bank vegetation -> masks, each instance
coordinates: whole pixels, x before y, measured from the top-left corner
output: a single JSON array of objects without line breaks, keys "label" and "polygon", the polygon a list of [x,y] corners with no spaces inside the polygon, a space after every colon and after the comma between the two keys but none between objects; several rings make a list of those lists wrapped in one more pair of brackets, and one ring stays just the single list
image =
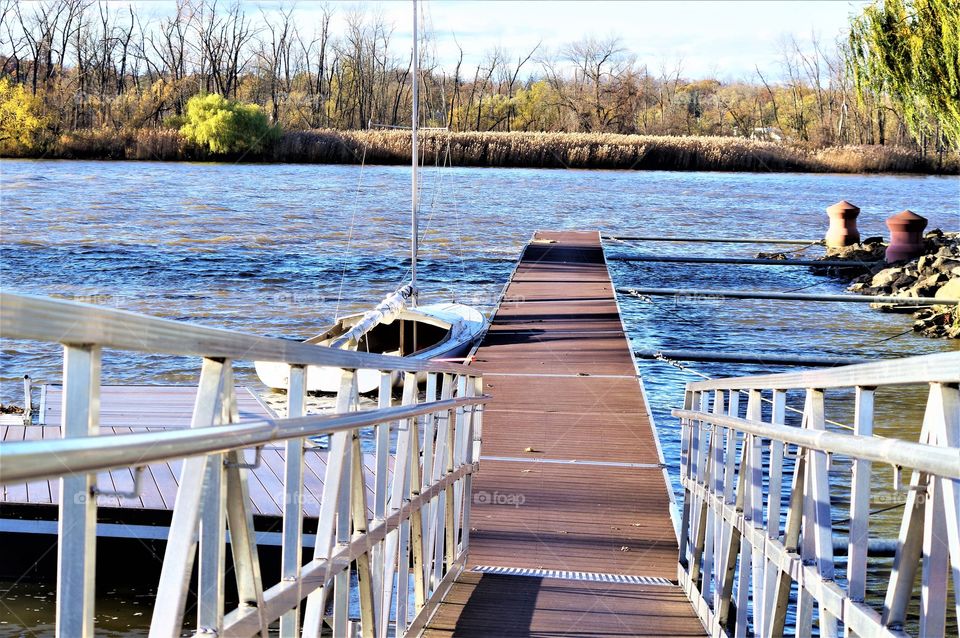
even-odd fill
[{"label": "bank vegetation", "polygon": [[[0,154],[18,156],[180,159],[237,158],[273,161],[358,161],[365,150],[368,161],[393,162],[404,152],[404,135],[378,128],[408,124],[411,100],[410,52],[394,42],[394,27],[381,13],[343,5],[269,6],[210,0],[178,0],[169,11],[146,10],[160,5],[68,0],[37,2],[0,1]],[[427,139],[429,144],[450,149],[450,160],[459,165],[760,170],[888,170],[956,172],[956,149],[935,113],[910,110],[898,96],[852,72],[868,44],[846,34],[836,40],[784,38],[777,53],[777,79],[757,68],[755,76],[739,81],[687,77],[680,60],[641,60],[619,37],[587,38],[571,43],[535,43],[516,53],[493,47],[468,67],[462,50],[457,60],[438,61],[429,38],[421,42],[421,123],[450,131]],[[258,109],[269,124],[271,139],[222,144],[209,136],[205,148],[190,132],[189,103],[218,94],[229,109],[256,121]],[[940,5],[946,0],[884,0],[909,5]],[[336,11],[342,27],[331,27]]]},{"label": "bank vegetation", "polygon": [[[915,149],[895,146],[851,145],[818,148],[748,139],[713,136],[658,136],[580,133],[470,132],[429,132],[422,135],[419,146],[425,164],[463,166],[596,169],[870,173],[883,172],[960,174],[960,161],[955,154],[941,159],[922,155]],[[50,156],[72,159],[110,159],[198,161],[214,160],[301,163],[330,163],[409,164],[410,133],[394,130],[339,131],[331,129],[285,132],[265,150],[217,154],[187,140],[179,131],[147,128],[135,131],[83,130],[63,134],[50,149]]]}]

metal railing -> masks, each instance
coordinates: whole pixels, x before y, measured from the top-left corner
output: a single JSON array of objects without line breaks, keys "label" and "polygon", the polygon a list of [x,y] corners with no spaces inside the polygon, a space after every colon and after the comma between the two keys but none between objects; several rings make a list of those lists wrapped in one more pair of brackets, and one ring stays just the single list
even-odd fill
[{"label": "metal railing", "polygon": [[[682,423],[681,481],[684,488],[678,578],[711,635],[753,635],[775,637],[791,631],[798,636],[810,636],[815,623],[821,636],[903,636],[909,608],[916,611],[921,636],[944,636],[950,615],[960,616],[960,352],[849,366],[838,369],[693,382],[687,385],[684,409],[672,411]],[[867,583],[873,463],[892,465],[897,484],[902,470],[911,470],[893,565],[887,578],[883,603],[869,604]],[[930,385],[919,441],[874,437],[874,398],[877,387],[909,385]],[[854,434],[827,431],[824,392],[854,389]],[[834,557],[835,535],[840,535],[831,513],[849,495],[846,569]],[[787,395],[790,390],[802,391],[804,398],[801,427],[786,425]],[[853,472],[831,483],[831,464],[835,456],[850,459]],[[914,582],[921,575],[920,601],[914,601]],[[948,602],[948,576],[952,573],[954,603]],[[741,393],[747,395],[745,418],[741,418]],[[784,495],[784,479],[793,481]],[[831,503],[831,490],[841,496]]]},{"label": "metal railing", "polygon": [[[71,302],[4,293],[0,295],[0,333],[3,337],[60,343],[64,345],[63,439],[7,443],[0,448],[0,484],[60,477],[56,633],[63,636],[92,636],[94,628],[97,472],[184,459],[151,622],[151,637],[181,635],[194,561],[197,565],[196,631],[219,635],[264,635],[278,619],[280,636],[319,636],[327,624],[336,636],[359,635],[382,638],[418,629],[463,567],[469,545],[471,480],[478,463],[483,397],[481,377],[467,366],[345,351],[203,327]],[[202,357],[202,367],[190,429],[98,436],[101,348]],[[248,483],[251,468],[243,451],[274,442],[285,445],[281,580],[268,588],[262,583]],[[239,421],[232,361],[253,359],[288,363],[287,418]],[[307,437],[329,435],[327,460],[312,560],[303,563],[304,453]],[[334,414],[305,416],[306,378],[310,364],[344,369]],[[358,411],[357,370],[380,370],[378,408]],[[240,606],[227,613],[224,596],[227,530]],[[375,445],[373,471],[365,467],[360,436],[368,428]],[[393,406],[391,379],[397,371],[403,375],[402,405]],[[420,401],[417,374],[426,375],[425,399]],[[360,597],[351,609],[351,587]]]}]

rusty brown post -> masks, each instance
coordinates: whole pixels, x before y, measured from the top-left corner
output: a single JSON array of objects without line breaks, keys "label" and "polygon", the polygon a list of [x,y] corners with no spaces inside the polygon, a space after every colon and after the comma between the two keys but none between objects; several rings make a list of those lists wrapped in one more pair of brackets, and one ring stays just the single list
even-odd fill
[{"label": "rusty brown post", "polygon": [[838,248],[858,243],[861,238],[856,223],[856,219],[860,212],[860,208],[844,200],[840,201],[826,209],[830,221],[830,225],[825,237],[826,246],[830,248]]},{"label": "rusty brown post", "polygon": [[923,248],[923,231],[927,225],[927,219],[909,210],[905,210],[888,218],[886,224],[891,234],[890,241],[885,254],[885,261],[892,262],[911,259],[922,254]]}]

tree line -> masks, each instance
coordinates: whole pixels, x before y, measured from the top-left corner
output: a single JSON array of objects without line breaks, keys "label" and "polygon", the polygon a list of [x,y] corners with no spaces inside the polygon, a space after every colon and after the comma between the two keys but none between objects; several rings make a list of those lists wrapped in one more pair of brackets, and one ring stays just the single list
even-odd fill
[{"label": "tree line", "polygon": [[[0,71],[34,106],[49,135],[92,129],[138,130],[182,127],[189,98],[210,93],[262,107],[272,123],[287,131],[318,129],[362,130],[374,126],[402,126],[408,122],[411,99],[411,54],[394,43],[395,26],[376,10],[327,5],[315,6],[308,24],[293,6],[264,11],[256,6],[221,0],[178,0],[169,15],[140,15],[143,7],[93,0],[4,1],[0,5]],[[479,64],[467,66],[462,48],[454,65],[440,65],[429,36],[420,41],[422,123],[455,131],[509,131],[731,136],[793,142],[817,147],[853,144],[897,145],[919,149],[921,153],[940,152],[952,145],[934,112],[917,112],[895,87],[866,82],[855,72],[864,44],[854,38],[829,42],[814,36],[803,42],[791,36],[783,39],[778,53],[781,74],[775,82],[758,68],[752,81],[726,82],[713,78],[688,79],[681,61],[645,64],[620,37],[587,38],[560,46],[539,42],[518,53],[495,48],[484,53]],[[332,31],[334,11],[342,11],[342,30]],[[956,0],[906,0],[924,4],[948,3],[956,9]]]}]

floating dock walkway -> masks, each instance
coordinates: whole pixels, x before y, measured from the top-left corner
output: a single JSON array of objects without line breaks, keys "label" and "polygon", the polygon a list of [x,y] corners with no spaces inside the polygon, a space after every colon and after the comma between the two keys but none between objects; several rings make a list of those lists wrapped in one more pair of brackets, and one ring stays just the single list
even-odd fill
[{"label": "floating dock walkway", "polygon": [[[138,564],[137,578],[157,580],[150,635],[181,635],[187,625],[202,633],[231,636],[279,634],[290,638],[420,636],[659,636],[824,635],[956,636],[960,583],[960,352],[951,352],[817,370],[688,382],[679,410],[682,507],[678,511],[597,232],[539,232],[525,248],[471,365],[323,348],[60,300],[0,292],[0,330],[6,338],[60,343],[64,350],[63,388],[46,386],[38,424],[0,426],[0,568],[42,575],[30,546],[56,561],[56,633],[65,636],[94,636],[96,625],[96,568],[131,564],[108,550],[98,566],[98,538],[133,539],[156,556]],[[100,386],[102,348],[202,359],[197,388]],[[274,415],[247,389],[234,384],[234,361],[272,360],[290,366],[285,419]],[[304,414],[310,365],[343,370],[333,412]],[[916,402],[916,391],[928,393],[917,440],[874,436],[874,414],[898,414],[898,431],[911,432],[902,400]],[[871,496],[904,493],[899,526],[878,523]],[[359,409],[357,370],[379,370],[381,383],[376,406]],[[854,434],[833,427],[837,398],[846,400]],[[398,374],[404,380],[401,396],[391,386]],[[227,600],[234,584],[240,603]]]},{"label": "floating dock walkway", "polygon": [[425,630],[425,636],[517,636],[540,635],[701,636],[705,631],[681,588],[676,584],[678,548],[667,481],[649,412],[624,330],[598,232],[539,232],[525,249],[474,361],[483,373],[485,393],[493,398],[484,408],[480,469],[474,480],[468,566],[445,597]]},{"label": "floating dock walkway", "polygon": [[[125,468],[98,473],[96,505],[101,509],[114,510],[110,515],[119,522],[101,522],[97,531],[100,537],[152,539],[165,539],[178,491],[183,462],[179,460],[145,465],[138,480],[133,469]],[[111,435],[189,429],[198,389],[192,386],[128,385],[100,387],[100,435]],[[58,479],[0,485],[0,534],[7,532],[57,534]],[[258,543],[266,545],[279,545],[278,530],[284,502],[284,446],[277,444],[262,447],[258,460],[253,449],[244,454],[251,466],[249,490],[253,514],[258,517],[258,527],[265,530],[258,535]],[[57,440],[63,438],[62,385],[46,385],[42,387],[37,425],[0,425],[0,440],[3,444],[34,440]],[[318,516],[327,462],[327,448],[311,447],[304,452],[305,490],[302,501],[305,517],[314,519]],[[249,388],[237,387],[238,414],[241,420],[272,419],[276,416]],[[152,525],[131,524],[129,517]],[[365,463],[373,465],[372,455],[365,454]]]}]

